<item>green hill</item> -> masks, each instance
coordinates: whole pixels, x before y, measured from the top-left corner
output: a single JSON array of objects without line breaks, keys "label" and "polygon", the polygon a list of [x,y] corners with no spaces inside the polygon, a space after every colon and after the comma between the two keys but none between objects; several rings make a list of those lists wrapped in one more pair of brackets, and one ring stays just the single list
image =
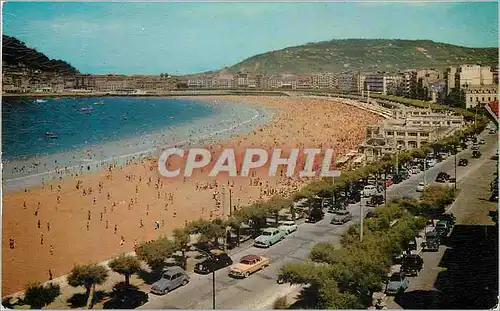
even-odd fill
[{"label": "green hill", "polygon": [[496,66],[498,62],[498,48],[471,48],[436,42],[428,40],[396,40],[374,39],[345,39],[306,44],[260,54],[249,58],[228,68],[233,73],[244,70],[250,73],[270,74],[287,73],[338,72],[343,71],[358,70],[367,72],[376,71],[387,71],[416,68],[444,68],[449,66],[469,63]]},{"label": "green hill", "polygon": [[50,59],[44,54],[39,52],[35,49],[29,48],[25,44],[14,37],[3,35],[2,38],[2,60],[6,65],[13,66],[17,66],[21,64],[32,70],[40,70],[46,72],[52,72],[71,75],[72,74],[78,73],[78,70],[66,62],[61,60]]}]

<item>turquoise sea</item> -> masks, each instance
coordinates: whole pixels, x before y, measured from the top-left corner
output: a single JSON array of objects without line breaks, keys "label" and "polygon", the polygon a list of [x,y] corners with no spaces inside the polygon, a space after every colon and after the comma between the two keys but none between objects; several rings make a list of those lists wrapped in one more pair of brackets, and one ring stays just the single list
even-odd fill
[{"label": "turquoise sea", "polygon": [[[88,145],[121,139],[145,134],[162,128],[213,115],[217,113],[215,109],[203,103],[191,100],[162,98],[110,97],[103,98],[70,98],[35,100],[4,100],[2,104],[2,142],[3,160],[9,160],[20,158],[27,158],[66,151]],[[58,138],[52,138],[46,133],[54,133]]]},{"label": "turquoise sea", "polygon": [[5,99],[2,104],[2,142],[3,182],[4,190],[23,188],[66,175],[101,170],[109,163],[123,165],[129,160],[135,161],[145,156],[158,156],[162,147],[179,144],[183,145],[202,142],[207,143],[229,138],[234,134],[247,132],[268,121],[271,114],[269,110],[253,108],[240,103],[219,101],[214,105],[205,101],[189,99],[149,97],[96,97],[80,98],[45,99],[41,100],[30,99],[18,100]]}]

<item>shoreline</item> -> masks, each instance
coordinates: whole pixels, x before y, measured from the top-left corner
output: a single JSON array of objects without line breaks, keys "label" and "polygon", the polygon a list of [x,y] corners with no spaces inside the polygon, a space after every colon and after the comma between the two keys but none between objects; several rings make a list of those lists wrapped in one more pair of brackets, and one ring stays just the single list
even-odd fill
[{"label": "shoreline", "polygon": [[[250,108],[240,103],[227,101],[217,104],[215,118],[217,122],[210,122],[214,116],[205,117],[189,121],[179,125],[169,126],[149,133],[107,142],[97,145],[90,145],[60,152],[27,158],[23,158],[4,161],[3,177],[4,191],[10,191],[49,182],[61,177],[65,178],[74,174],[79,175],[103,170],[109,164],[122,166],[131,161],[140,161],[145,158],[158,157],[160,148],[182,145],[198,144],[203,141],[226,139],[238,133],[249,132],[254,128],[264,123],[271,121],[273,112],[261,109]],[[225,128],[223,118],[232,118],[234,114],[229,115],[232,109],[239,110],[235,113],[245,115],[244,120]],[[16,174],[12,172],[14,167],[33,167],[34,163],[38,163],[33,170]],[[199,130],[199,135],[192,137],[186,134],[194,128]],[[85,159],[90,149],[94,152],[94,159]],[[197,128],[203,124],[204,128],[213,127],[210,132]],[[208,105],[213,106],[208,100],[195,99]],[[222,137],[216,137],[226,132],[230,132]],[[165,141],[164,136],[173,136]],[[46,170],[40,172],[39,167]],[[247,119],[252,111],[253,115]]]},{"label": "shoreline", "polygon": [[[4,215],[3,237],[15,239],[15,249],[9,249],[8,244],[3,243],[3,291],[6,295],[22,290],[25,284],[32,281],[46,281],[49,269],[54,277],[66,274],[74,264],[98,262],[133,249],[134,241],[141,242],[152,240],[162,235],[169,236],[173,229],[200,218],[209,220],[224,217],[226,211],[215,203],[222,199],[221,192],[228,187],[232,189],[232,206],[234,210],[261,199],[266,199],[275,194],[288,195],[312,179],[300,178],[267,177],[265,170],[258,171],[255,176],[228,178],[222,175],[215,178],[202,178],[199,173],[186,180],[160,178],[153,162],[147,160],[120,167],[112,167],[109,172],[93,172],[72,178],[67,178],[23,191],[4,193]],[[267,108],[276,112],[271,122],[259,126],[251,132],[233,135],[210,145],[214,150],[233,145],[243,149],[255,146],[267,148],[296,146],[301,147],[332,147],[338,156],[357,146],[365,136],[365,125],[377,123],[381,117],[343,103],[317,99],[281,97],[228,96],[219,98],[209,97],[210,100],[226,101],[237,100],[254,108]],[[154,226],[156,220],[162,225],[157,231]],[[54,255],[48,252],[50,246],[54,246]],[[122,237],[125,243],[119,243]]]}]

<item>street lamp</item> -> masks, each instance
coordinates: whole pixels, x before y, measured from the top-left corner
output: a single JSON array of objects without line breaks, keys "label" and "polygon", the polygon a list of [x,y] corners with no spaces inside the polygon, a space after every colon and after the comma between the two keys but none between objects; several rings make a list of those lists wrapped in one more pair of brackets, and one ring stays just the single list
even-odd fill
[{"label": "street lamp", "polygon": [[215,270],[216,272],[215,265],[215,257],[210,253],[203,250],[199,248],[195,247],[195,249],[206,256],[207,256],[210,261],[210,263],[212,270],[212,309],[215,310],[216,308],[216,295],[215,276]]},{"label": "street lamp", "polygon": [[454,171],[455,179],[454,186],[455,192],[457,189],[457,147],[455,143],[454,145]]}]

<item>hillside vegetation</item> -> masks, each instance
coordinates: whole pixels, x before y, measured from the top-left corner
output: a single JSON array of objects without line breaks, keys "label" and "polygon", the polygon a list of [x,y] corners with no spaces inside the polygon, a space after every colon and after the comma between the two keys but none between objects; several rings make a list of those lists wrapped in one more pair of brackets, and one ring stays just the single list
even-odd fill
[{"label": "hillside vegetation", "polygon": [[334,40],[291,47],[276,51],[268,52],[251,57],[229,68],[232,73],[244,70],[250,73],[270,74],[289,73],[334,72],[357,70],[368,72],[373,71],[388,71],[415,68],[429,67],[441,69],[449,66],[469,63],[495,66],[498,62],[498,48],[473,48],[458,46],[426,40],[344,39],[346,40]]},{"label": "hillside vegetation", "polygon": [[49,59],[46,55],[34,49],[28,47],[21,41],[14,37],[3,35],[2,38],[2,60],[6,65],[15,66],[22,64],[32,70],[40,70],[46,72],[53,72],[63,74],[73,74],[78,73],[78,70],[66,62],[62,60]]}]

